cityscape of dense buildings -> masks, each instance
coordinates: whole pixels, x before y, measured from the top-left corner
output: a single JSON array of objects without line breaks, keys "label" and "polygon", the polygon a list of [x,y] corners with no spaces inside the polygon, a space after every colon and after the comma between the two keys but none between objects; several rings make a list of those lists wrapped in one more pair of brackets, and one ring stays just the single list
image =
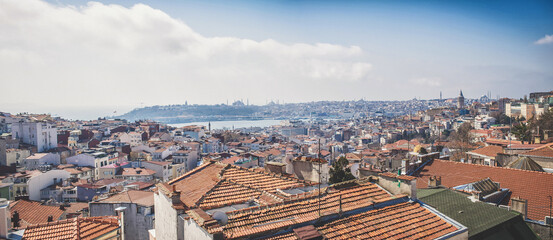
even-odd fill
[{"label": "cityscape of dense buildings", "polygon": [[[553,91],[529,93],[529,97],[492,99],[486,95],[478,99],[465,99],[461,90],[458,97],[446,99],[395,101],[365,101],[321,102],[252,106],[238,102],[232,105],[200,106],[178,105],[141,108],[115,118],[100,118],[88,121],[63,119],[46,114],[0,114],[0,238],[23,239],[71,238],[76,239],[400,239],[551,239],[551,197],[553,193]],[[282,119],[278,126],[219,129],[198,125],[171,126],[176,120],[263,119]],[[180,117],[192,112],[193,118]],[[225,114],[217,114],[218,109],[224,109]]]}]

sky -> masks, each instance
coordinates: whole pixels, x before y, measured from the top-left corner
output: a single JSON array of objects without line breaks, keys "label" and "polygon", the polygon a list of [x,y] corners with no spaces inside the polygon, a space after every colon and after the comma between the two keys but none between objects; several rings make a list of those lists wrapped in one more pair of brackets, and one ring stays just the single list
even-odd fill
[{"label": "sky", "polygon": [[438,98],[441,90],[445,98],[456,97],[462,88],[465,97],[476,98],[490,92],[492,96],[519,98],[533,91],[553,91],[553,1],[443,1],[433,0],[411,1],[251,1],[167,0],[145,1],[108,1],[92,2],[76,0],[43,1],[39,0],[0,0],[0,111],[15,113],[22,112],[48,113],[72,119],[91,119],[101,116],[120,114],[137,107],[172,104],[219,104],[242,99],[252,104],[263,105],[270,101],[285,103],[327,100],[397,100]]}]

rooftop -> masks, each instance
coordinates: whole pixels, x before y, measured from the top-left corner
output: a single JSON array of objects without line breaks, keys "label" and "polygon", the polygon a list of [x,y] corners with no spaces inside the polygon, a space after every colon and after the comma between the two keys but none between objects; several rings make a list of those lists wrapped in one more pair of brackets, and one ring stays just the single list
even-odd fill
[{"label": "rooftop", "polygon": [[515,239],[508,236],[515,236],[510,232],[516,232],[521,239],[536,239],[536,237],[523,220],[520,214],[493,206],[489,204],[481,202],[472,202],[466,195],[447,189],[419,189],[417,194],[420,200],[432,206],[442,213],[454,219],[469,229],[469,238],[486,239]]},{"label": "rooftop", "polygon": [[65,210],[60,210],[59,206],[54,206],[42,205],[41,202],[24,200],[18,200],[10,204],[10,211],[12,215],[16,211],[18,212],[20,220],[20,228],[25,228],[29,225],[34,224],[45,223],[48,221],[48,217],[52,216],[54,220],[59,219],[63,214]]},{"label": "rooftop", "polygon": [[520,197],[528,200],[528,218],[533,220],[542,221],[549,214],[542,210],[548,208],[549,204],[548,195],[553,195],[553,174],[549,173],[506,168],[496,167],[456,162],[440,160],[433,160],[420,169],[415,175],[418,179],[417,184],[417,188],[426,188],[430,176],[441,176],[441,184],[449,188],[478,181],[489,177],[500,184],[501,188],[507,188],[511,190],[512,194],[505,199],[505,203],[509,203],[511,197]]},{"label": "rooftop", "polygon": [[496,157],[498,153],[503,153],[503,148],[500,146],[491,145],[489,146],[488,146],[476,149],[469,152],[467,153],[470,154],[484,156],[495,158]]},{"label": "rooftop", "polygon": [[181,192],[181,200],[187,207],[191,208],[199,206],[205,210],[220,207],[226,205],[242,203],[257,198],[262,198],[262,193],[269,194],[277,193],[277,189],[285,189],[312,185],[312,183],[293,178],[286,177],[278,174],[273,174],[261,171],[256,171],[239,167],[232,165],[215,162],[209,162],[167,183],[162,184],[167,191],[172,191],[172,185],[176,190]]},{"label": "rooftop", "polygon": [[152,206],[154,205],[153,192],[147,191],[131,190],[127,190],[129,191],[122,192],[109,197],[100,201],[100,202],[107,203],[133,203],[144,206]]},{"label": "rooftop", "polygon": [[48,239],[95,239],[109,233],[119,229],[119,221],[117,217],[109,216],[104,216],[100,217],[74,218],[29,226],[24,232],[23,239],[31,240]]}]

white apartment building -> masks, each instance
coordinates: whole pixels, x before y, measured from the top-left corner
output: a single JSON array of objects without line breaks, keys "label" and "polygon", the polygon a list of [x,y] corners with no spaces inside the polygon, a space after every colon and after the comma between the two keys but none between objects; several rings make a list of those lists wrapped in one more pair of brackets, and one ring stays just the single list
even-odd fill
[{"label": "white apartment building", "polygon": [[36,146],[38,152],[43,152],[53,148],[57,147],[57,130],[56,125],[48,122],[18,122],[16,123],[12,123],[11,129],[12,133],[12,137],[16,139],[20,139],[23,143],[30,144]]}]

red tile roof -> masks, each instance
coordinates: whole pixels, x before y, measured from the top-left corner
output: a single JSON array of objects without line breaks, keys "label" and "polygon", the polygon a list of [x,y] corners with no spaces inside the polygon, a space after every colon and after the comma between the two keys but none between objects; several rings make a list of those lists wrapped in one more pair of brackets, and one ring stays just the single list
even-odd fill
[{"label": "red tile roof", "polygon": [[[261,235],[287,228],[291,226],[315,220],[319,218],[319,213],[318,208],[319,200],[316,195],[311,197],[275,204],[268,207],[263,206],[243,209],[227,213],[228,217],[228,222],[223,228],[224,235],[228,238],[240,238],[253,235]],[[323,195],[320,200],[320,213],[325,216],[338,213],[340,209],[339,202],[341,196],[342,202],[341,207],[342,211],[348,211],[364,207],[370,206],[377,202],[386,201],[393,197],[376,185],[372,183],[366,183],[358,184],[356,183],[351,186],[346,186],[341,189],[337,189],[333,187],[328,188],[329,193],[325,195],[326,189],[323,191]]]},{"label": "red tile roof", "polygon": [[157,172],[154,170],[142,168],[123,168],[122,171],[121,175],[126,176],[133,176],[137,175],[144,176],[153,175]]},{"label": "red tile roof", "polygon": [[28,225],[33,224],[45,223],[48,219],[48,216],[52,216],[54,220],[58,220],[64,214],[64,210],[61,210],[59,206],[52,206],[42,205],[40,202],[24,200],[19,200],[10,204],[10,211],[12,215],[16,211],[18,212],[20,220],[20,228],[26,228]]},{"label": "red tile roof", "polygon": [[109,198],[100,201],[100,202],[119,203],[123,202],[124,203],[133,203],[144,206],[153,206],[154,204],[153,192],[147,191],[131,190],[127,190],[129,191],[122,192],[109,197]]},{"label": "red tile roof", "polygon": [[534,149],[524,153],[519,154],[521,155],[531,156],[544,157],[553,158],[553,143],[550,143],[545,145]]},{"label": "red tile roof", "polygon": [[119,229],[119,221],[117,217],[111,216],[101,216],[103,217],[98,217],[76,218],[52,222],[29,226],[24,232],[23,239],[29,240],[54,239],[64,240],[75,239],[94,239]]},{"label": "red tile roof", "polygon": [[[548,196],[553,194],[553,174],[549,173],[488,166],[439,160],[434,160],[422,168],[416,175],[418,179],[417,184],[417,188],[426,188],[430,176],[441,176],[441,184],[447,187],[453,187],[474,182],[489,177],[492,181],[500,183],[501,188],[509,188],[512,193],[510,197],[520,197],[528,200],[528,218],[533,220],[544,221],[544,217],[548,215],[544,209],[548,209],[549,203]],[[505,201],[510,201],[510,198]]]},{"label": "red tile roof", "polygon": [[372,210],[328,223],[318,228],[319,232],[323,235],[325,239],[428,239],[434,239],[457,230],[458,229],[427,209],[414,202],[407,202]]},{"label": "red tile roof", "polygon": [[176,190],[181,192],[181,201],[189,208],[199,206],[203,209],[210,209],[219,207],[230,204],[242,203],[251,199],[261,197],[263,192],[274,193],[279,189],[285,189],[312,185],[312,183],[276,174],[272,174],[261,171],[256,171],[239,167],[232,165],[215,162],[209,162],[169,182],[164,186],[166,190],[172,191],[171,185],[174,185]]},{"label": "red tile roof", "polygon": [[469,155],[471,153],[475,154],[482,155],[495,158],[496,157],[498,153],[503,153],[503,148],[500,146],[491,145],[489,146],[488,146],[476,149],[469,152],[468,151]]}]

